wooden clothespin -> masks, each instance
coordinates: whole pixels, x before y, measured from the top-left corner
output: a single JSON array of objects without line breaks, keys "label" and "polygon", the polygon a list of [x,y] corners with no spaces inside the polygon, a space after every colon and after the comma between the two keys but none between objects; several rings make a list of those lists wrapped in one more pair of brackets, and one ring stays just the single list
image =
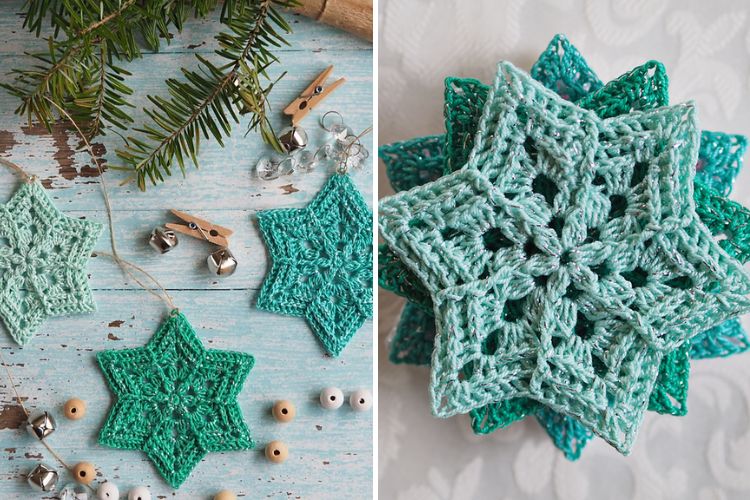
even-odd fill
[{"label": "wooden clothespin", "polygon": [[228,241],[228,237],[232,235],[233,231],[227,228],[212,223],[203,219],[198,218],[177,210],[173,209],[170,212],[188,224],[166,223],[166,227],[183,234],[200,239],[203,239],[225,248],[229,246]]},{"label": "wooden clothespin", "polygon": [[333,64],[316,77],[313,81],[302,93],[302,94],[289,104],[283,111],[284,114],[292,116],[292,125],[296,126],[310,111],[313,108],[339,86],[345,82],[345,78],[341,78],[335,81],[329,86],[324,86],[325,82],[333,71]]}]

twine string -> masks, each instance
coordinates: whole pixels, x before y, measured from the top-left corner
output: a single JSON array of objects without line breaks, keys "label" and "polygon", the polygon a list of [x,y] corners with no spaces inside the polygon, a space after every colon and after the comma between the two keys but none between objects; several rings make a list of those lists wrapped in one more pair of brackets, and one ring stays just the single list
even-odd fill
[{"label": "twine string", "polygon": [[[46,100],[57,108],[58,111],[74,126],[82,140],[97,169],[99,175],[98,177],[104,200],[109,226],[109,233],[112,252],[111,254],[104,252],[94,251],[95,255],[102,255],[110,257],[116,262],[123,272],[137,283],[140,287],[164,301],[171,311],[177,308],[174,303],[171,296],[155,277],[140,267],[121,258],[117,250],[113,219],[113,213],[109,196],[100,162],[87,138],[73,118],[65,110],[52,100],[45,96]],[[162,295],[160,295],[151,288],[146,285],[131,272],[129,268],[135,269],[145,276],[160,290]]]},{"label": "twine string", "polygon": [[[125,275],[131,278],[143,289],[166,303],[171,312],[177,310],[171,296],[165,288],[153,275],[141,267],[122,258],[118,252],[113,220],[113,212],[101,165],[99,159],[94,152],[93,148],[78,125],[68,113],[56,103],[45,96],[46,100],[52,104],[70,123],[76,130],[81,138],[85,147],[97,169],[108,221],[111,252],[93,251],[94,256],[102,255],[112,258]],[[0,361],[8,377],[16,401],[23,412],[28,423],[31,414],[25,405],[21,397],[10,367],[6,361],[0,348]],[[28,174],[22,167],[4,158],[0,158],[0,163],[17,173],[26,182],[33,182],[37,177]],[[64,468],[72,473],[72,467],[43,439],[39,440],[48,451]],[[137,276],[130,269],[136,270],[148,279],[155,286],[149,287]],[[95,491],[92,485],[83,485],[91,491]]]}]

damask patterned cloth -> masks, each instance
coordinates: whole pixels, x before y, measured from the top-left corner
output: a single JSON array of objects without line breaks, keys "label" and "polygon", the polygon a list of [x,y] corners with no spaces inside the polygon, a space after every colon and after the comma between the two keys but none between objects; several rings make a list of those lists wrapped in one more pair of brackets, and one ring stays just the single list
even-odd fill
[{"label": "damask patterned cloth", "polygon": [[[711,10],[696,2],[665,2],[641,7],[639,2],[543,2],[544,9],[536,9],[526,2],[479,2],[453,9],[451,17],[440,16],[449,7],[432,2],[386,2],[381,3],[380,142],[386,143],[406,137],[435,134],[442,131],[442,115],[434,105],[441,100],[441,81],[447,74],[466,75],[490,82],[494,62],[506,58],[530,67],[530,56],[540,51],[554,32],[567,32],[604,82],[651,57],[663,61],[670,72],[672,103],[694,96],[699,107],[702,128],[748,133],[747,119],[742,116],[742,76],[747,71],[745,42],[747,7],[737,2],[721,2]],[[693,364],[690,413],[684,423],[647,417],[645,432],[660,432],[646,444],[639,442],[627,462],[617,458],[595,441],[572,472],[553,452],[537,425],[527,423],[479,440],[467,434],[465,418],[454,424],[425,420],[424,373],[384,366],[381,352],[381,445],[389,449],[381,458],[381,490],[393,497],[464,498],[490,491],[501,480],[508,498],[522,498],[555,494],[561,498],[585,498],[606,495],[606,485],[617,477],[624,497],[658,498],[666,491],[686,498],[703,497],[723,489],[743,496],[742,468],[731,461],[722,444],[748,431],[748,426],[724,421],[716,426],[717,414],[746,416],[745,404],[730,404],[735,399],[743,400],[744,385],[730,381],[741,380],[744,369],[741,356],[723,361],[712,376],[713,360]],[[398,314],[399,303],[381,295],[381,334],[388,334]],[[693,453],[666,456],[658,451],[666,444],[693,449]],[[686,428],[693,418],[712,416],[712,425]],[[746,193],[741,174],[733,197],[741,200]],[[738,444],[732,447],[732,457],[749,451]],[[666,471],[689,471],[681,481]],[[404,438],[405,429],[417,429],[415,439]],[[605,456],[610,467],[603,467],[601,457]],[[614,463],[618,471],[608,475]]]}]

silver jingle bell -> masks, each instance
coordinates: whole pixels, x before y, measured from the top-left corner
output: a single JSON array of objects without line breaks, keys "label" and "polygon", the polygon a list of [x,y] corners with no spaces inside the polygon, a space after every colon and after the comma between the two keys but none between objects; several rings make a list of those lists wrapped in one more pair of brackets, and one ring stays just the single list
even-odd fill
[{"label": "silver jingle bell", "polygon": [[27,476],[27,482],[35,489],[39,491],[48,492],[53,491],[55,488],[59,479],[57,471],[44,464],[38,464]]},{"label": "silver jingle bell", "polygon": [[52,415],[46,411],[28,420],[27,427],[28,432],[40,440],[44,439],[55,431],[56,427],[56,421]]},{"label": "silver jingle bell", "polygon": [[178,239],[176,233],[172,230],[162,226],[154,228],[149,237],[149,245],[161,254],[165,254],[178,245]]},{"label": "silver jingle bell", "polygon": [[83,486],[75,483],[71,483],[65,485],[58,495],[59,500],[88,500],[88,493]]},{"label": "silver jingle bell", "polygon": [[291,126],[293,127],[287,127],[282,130],[278,138],[282,146],[287,153],[291,153],[298,150],[306,147],[308,138],[304,128],[297,126],[298,127]]},{"label": "silver jingle bell", "polygon": [[208,269],[214,274],[218,276],[228,276],[234,273],[237,267],[238,263],[231,251],[227,248],[221,248],[211,253],[207,259]]}]

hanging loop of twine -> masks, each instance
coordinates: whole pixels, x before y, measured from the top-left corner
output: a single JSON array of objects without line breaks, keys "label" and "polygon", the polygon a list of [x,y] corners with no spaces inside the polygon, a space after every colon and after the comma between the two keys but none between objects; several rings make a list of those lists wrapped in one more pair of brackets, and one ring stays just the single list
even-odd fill
[{"label": "hanging loop of twine", "polygon": [[[111,253],[95,251],[93,255],[101,255],[111,257],[124,273],[136,282],[143,289],[165,302],[170,311],[177,308],[168,292],[155,277],[142,268],[120,257],[117,250],[113,219],[113,213],[103,173],[100,162],[87,138],[76,122],[65,110],[52,100],[45,96],[45,99],[57,109],[73,126],[77,131],[83,142],[85,147],[97,169],[99,175],[98,177],[104,200],[109,228],[110,243],[112,251]],[[154,286],[162,293],[157,293],[153,288],[148,286],[130,270],[133,269],[139,272],[155,285]]]}]

